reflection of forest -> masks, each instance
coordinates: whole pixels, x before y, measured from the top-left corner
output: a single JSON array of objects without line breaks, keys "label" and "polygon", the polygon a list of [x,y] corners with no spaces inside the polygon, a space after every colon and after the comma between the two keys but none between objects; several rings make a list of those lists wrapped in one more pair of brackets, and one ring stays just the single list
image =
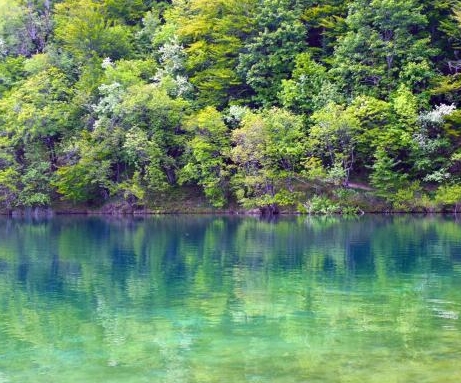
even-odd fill
[{"label": "reflection of forest", "polygon": [[[115,370],[120,381],[132,381],[133,373],[168,382],[216,382],[219,369],[228,382],[271,379],[282,382],[288,375],[296,381],[317,375],[328,381],[338,381],[337,369],[359,381],[373,364],[377,379],[389,376],[389,366],[410,359],[423,375],[430,368],[443,369],[448,375],[461,356],[461,326],[458,318],[461,302],[461,226],[452,220],[440,218],[390,217],[369,217],[347,220],[331,217],[298,217],[267,221],[251,218],[225,217],[172,217],[141,219],[71,218],[63,217],[40,221],[0,219],[0,374],[18,374],[26,369],[59,375],[72,368],[74,382],[90,373],[111,374]],[[449,353],[453,358],[441,358],[434,364],[434,353]]]}]

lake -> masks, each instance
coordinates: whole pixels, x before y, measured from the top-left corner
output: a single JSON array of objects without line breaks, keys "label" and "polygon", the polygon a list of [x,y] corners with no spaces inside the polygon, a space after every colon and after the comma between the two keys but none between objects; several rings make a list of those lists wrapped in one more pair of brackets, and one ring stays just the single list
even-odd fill
[{"label": "lake", "polygon": [[345,219],[334,217],[291,217],[269,220],[253,218],[202,216],[165,216],[144,218],[62,217],[41,220],[0,218],[0,383],[27,382],[127,382],[204,383],[283,382],[406,382],[461,382],[461,224],[452,217],[373,216]]}]

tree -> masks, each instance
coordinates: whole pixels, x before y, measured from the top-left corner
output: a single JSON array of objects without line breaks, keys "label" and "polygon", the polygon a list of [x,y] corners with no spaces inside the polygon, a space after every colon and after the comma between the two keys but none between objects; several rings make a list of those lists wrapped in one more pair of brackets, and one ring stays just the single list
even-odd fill
[{"label": "tree", "polygon": [[9,138],[10,151],[14,153],[18,165],[16,169],[20,175],[21,189],[18,195],[19,201],[24,205],[49,205],[51,198],[50,176],[57,168],[59,155],[57,147],[63,137],[70,135],[72,130],[75,126],[75,108],[71,102],[72,92],[69,88],[69,83],[65,75],[56,68],[49,68],[30,77],[19,86],[15,88],[5,97],[0,102],[0,108],[3,131]]},{"label": "tree", "polygon": [[457,184],[448,184],[438,187],[435,197],[435,202],[443,206],[454,206],[454,210],[455,214],[458,212],[461,201],[461,186]]},{"label": "tree", "polygon": [[281,89],[279,96],[281,102],[283,106],[295,112],[300,113],[309,114],[325,106],[329,103],[339,101],[341,99],[334,85],[328,78],[326,68],[312,59],[309,53],[304,52],[296,56],[295,61],[295,68],[290,79],[282,80]]},{"label": "tree", "polygon": [[51,0],[44,1],[36,0],[13,0],[8,1],[2,0],[0,3],[0,39],[3,43],[4,53],[13,56],[21,55],[29,57],[34,54],[44,52],[46,46],[49,38],[52,32],[52,19],[51,21],[52,8],[55,1]]},{"label": "tree", "polygon": [[446,103],[459,102],[460,98],[460,82],[459,74],[461,67],[461,60],[459,56],[459,50],[461,47],[461,7],[458,1],[442,0],[438,0],[433,2],[427,2],[426,6],[429,12],[429,17],[431,21],[431,32],[434,44],[440,47],[440,53],[436,60],[441,74],[435,80],[431,91],[432,95],[437,97],[437,101]]},{"label": "tree", "polygon": [[187,56],[186,67],[191,83],[198,89],[198,101],[200,105],[222,106],[230,100],[239,98],[244,88],[241,80],[235,70],[239,54],[243,46],[243,40],[253,29],[255,9],[258,4],[257,0],[217,0],[212,2],[204,0],[195,0],[187,1],[181,0],[174,3],[174,7],[166,14],[168,22],[175,25],[180,42],[184,44]]},{"label": "tree", "polygon": [[[399,74],[404,70],[408,71],[410,65],[418,67],[429,66],[430,58],[436,54],[436,50],[431,47],[428,35],[424,28],[427,24],[427,18],[422,13],[422,8],[413,0],[356,0],[351,3],[349,14],[346,20],[348,31],[342,36],[335,50],[333,74],[338,77],[343,89],[350,95],[366,94],[379,97],[384,97],[394,90],[398,82]],[[406,74],[407,79],[412,77]],[[421,79],[415,80],[419,83]]]},{"label": "tree", "polygon": [[433,1],[423,0],[422,2],[426,10],[429,22],[429,30],[431,34],[433,43],[440,49],[440,56],[437,58],[441,69],[448,74],[452,74],[457,72],[456,63],[459,59],[457,50],[461,47],[461,18],[460,5],[458,1],[444,0],[439,0]]},{"label": "tree", "polygon": [[136,0],[103,0],[104,7],[110,19],[122,20],[124,24],[129,25],[134,25],[140,22],[143,16],[149,9],[152,4],[152,1]]},{"label": "tree", "polygon": [[102,58],[109,57],[115,60],[120,58],[129,56],[132,50],[131,40],[132,38],[130,29],[123,24],[121,20],[115,18],[107,12],[107,8],[101,3],[94,0],[67,0],[56,5],[54,19],[56,23],[55,34],[55,40],[63,50],[68,51],[80,62],[96,57]]},{"label": "tree", "polygon": [[53,167],[56,159],[54,152],[55,144],[63,134],[68,133],[73,126],[73,106],[70,102],[72,94],[66,75],[55,68],[50,68],[31,77],[0,101],[0,105],[3,115],[4,129],[11,134],[18,145],[31,141],[38,141],[47,147],[51,165]]},{"label": "tree", "polygon": [[68,163],[59,167],[53,177],[52,184],[63,198],[75,202],[98,202],[108,198],[113,185],[111,178],[112,173],[110,156],[112,148],[107,146],[106,142],[97,142],[88,133],[83,133],[79,139],[73,142],[66,148],[65,153],[68,158]]},{"label": "tree", "polygon": [[30,207],[39,206],[49,206],[51,203],[54,189],[51,184],[51,179],[54,169],[52,169],[44,151],[40,146],[32,145],[26,145],[25,154],[22,163],[22,170],[20,178],[20,189],[18,195],[18,199],[17,203],[21,206],[26,206]]},{"label": "tree", "polygon": [[[401,85],[396,92],[392,94],[390,105],[391,109],[387,123],[384,128],[377,135],[373,145],[375,149],[372,170],[370,177],[371,184],[377,189],[377,194],[391,201],[393,200],[395,194],[409,185],[414,164],[411,157],[411,150],[414,136],[418,130],[418,101],[415,95],[405,86]],[[382,104],[384,113],[386,113],[386,108]]]},{"label": "tree", "polygon": [[366,173],[368,171],[367,167],[372,163],[376,149],[383,144],[385,140],[383,138],[393,122],[394,114],[391,103],[369,96],[362,95],[354,99],[348,107],[349,112],[360,122],[356,134],[356,160],[357,166],[361,171]]},{"label": "tree", "polygon": [[411,146],[411,152],[410,156],[413,163],[413,175],[418,178],[426,182],[437,183],[441,183],[447,180],[450,176],[449,169],[451,164],[450,157],[450,141],[446,134],[444,134],[443,126],[445,122],[445,118],[453,113],[455,109],[455,105],[446,105],[442,104],[430,111],[422,113],[418,116],[418,123],[419,127],[413,135],[413,142]]},{"label": "tree", "polygon": [[240,127],[232,132],[232,141],[234,145],[231,151],[231,157],[237,168],[232,181],[235,188],[237,197],[240,203],[247,207],[256,206],[270,213],[278,212],[279,207],[294,202],[288,195],[293,195],[293,180],[300,171],[301,157],[304,151],[303,119],[284,110],[274,108],[258,113],[247,112],[243,117]]},{"label": "tree", "polygon": [[299,1],[304,5],[304,10],[301,18],[307,29],[307,40],[309,52],[315,59],[328,62],[332,55],[338,38],[342,36],[346,29],[345,19],[347,15],[348,8],[351,0],[324,0],[320,1],[312,0]]},{"label": "tree", "polygon": [[305,26],[300,22],[301,11],[292,0],[263,0],[261,6],[261,11],[257,13],[254,35],[247,39],[239,58],[238,71],[255,93],[253,98],[258,104],[267,106],[276,103],[281,86],[281,81],[289,78],[294,66],[294,57],[305,48]]},{"label": "tree", "polygon": [[10,89],[25,77],[24,61],[25,61],[23,57],[5,57],[4,59],[0,59],[0,97],[2,97],[5,92]]},{"label": "tree", "polygon": [[223,207],[227,202],[228,197],[229,171],[228,167],[230,151],[230,141],[228,129],[224,123],[222,116],[217,110],[211,107],[207,107],[190,118],[187,122],[187,128],[192,134],[192,138],[188,143],[186,147],[186,152],[189,152],[188,161],[182,170],[180,178],[181,182],[192,181],[196,181],[204,190],[206,196],[215,207]]},{"label": "tree", "polygon": [[158,50],[160,66],[155,76],[155,80],[161,84],[159,85],[166,89],[171,96],[189,97],[192,92],[192,87],[185,73],[185,61],[186,57],[183,46],[179,44],[177,36],[174,36],[173,38],[161,46]]},{"label": "tree", "polygon": [[170,185],[174,185],[177,180],[177,172],[181,167],[186,137],[182,126],[183,120],[189,113],[189,102],[180,97],[172,98],[161,84],[139,84],[128,88],[122,102],[117,106],[121,125],[125,130],[136,127],[146,132],[148,138],[158,150],[151,159],[152,163],[157,163],[163,177],[148,176],[147,182],[151,185],[164,183],[163,176]]},{"label": "tree", "polygon": [[329,172],[329,178],[335,183],[348,185],[351,172],[355,163],[357,134],[359,127],[359,121],[348,109],[333,103],[331,103],[322,109],[314,113],[312,117],[314,124],[311,128],[309,133],[308,144],[309,150],[312,156],[322,158],[325,166]]},{"label": "tree", "polygon": [[0,134],[0,206],[10,209],[18,203],[18,195],[20,188],[20,181],[19,164],[15,161],[14,154],[14,149],[8,137]]},{"label": "tree", "polygon": [[394,159],[384,148],[380,147],[375,151],[375,159],[372,167],[373,171],[370,177],[371,184],[377,189],[375,193],[378,195],[391,201],[397,191],[406,185],[408,180],[408,174],[407,174],[397,167],[401,161]]}]

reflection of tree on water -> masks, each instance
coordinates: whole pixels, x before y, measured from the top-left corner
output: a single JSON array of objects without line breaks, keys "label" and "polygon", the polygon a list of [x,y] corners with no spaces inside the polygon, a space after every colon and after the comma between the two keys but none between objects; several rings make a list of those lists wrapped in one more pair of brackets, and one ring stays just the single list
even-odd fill
[{"label": "reflection of tree on water", "polygon": [[124,285],[129,277],[135,275],[140,278],[152,278],[158,282],[191,281],[200,273],[210,278],[208,271],[212,271],[211,284],[222,278],[221,269],[237,265],[259,269],[273,270],[306,268],[310,271],[328,271],[333,276],[362,273],[389,274],[414,271],[422,260],[450,271],[459,256],[455,242],[461,240],[461,232],[457,224],[449,220],[421,220],[409,218],[376,218],[345,221],[330,217],[290,218],[267,222],[259,219],[174,217],[164,217],[144,220],[108,221],[101,219],[69,219],[42,221],[18,221],[4,220],[1,224],[6,231],[2,230],[0,255],[4,270],[15,265],[17,280],[25,281],[30,273],[30,283],[39,284],[37,274],[45,273],[45,264],[49,265],[49,283],[57,283],[60,277],[65,285],[66,276],[82,273],[86,265],[110,273],[114,284]]},{"label": "reflection of tree on water", "polygon": [[[306,379],[314,373],[337,378],[325,369],[342,370],[351,362],[360,371],[373,362],[384,376],[384,359],[390,364],[410,358],[424,371],[424,364],[433,359],[426,346],[438,347],[436,329],[452,344],[461,344],[459,317],[461,297],[459,277],[461,269],[457,251],[461,238],[461,228],[454,221],[435,218],[417,219],[410,217],[365,217],[345,221],[339,218],[299,217],[266,221],[255,218],[219,217],[153,217],[143,220],[68,219],[62,218],[42,221],[0,220],[0,341],[7,359],[0,361],[0,368],[15,366],[15,350],[41,350],[45,358],[30,357],[30,365],[21,367],[34,369],[34,362],[58,373],[59,365],[79,371],[79,363],[89,363],[107,374],[142,374],[156,381],[175,382],[216,381],[216,369],[223,369],[230,381],[267,380],[270,374],[299,374]],[[366,364],[358,354],[360,350],[372,350]]]}]

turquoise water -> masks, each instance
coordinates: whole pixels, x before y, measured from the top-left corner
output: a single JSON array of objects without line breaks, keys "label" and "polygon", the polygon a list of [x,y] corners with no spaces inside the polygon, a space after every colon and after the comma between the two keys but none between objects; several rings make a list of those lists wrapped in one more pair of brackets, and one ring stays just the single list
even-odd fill
[{"label": "turquoise water", "polygon": [[0,219],[0,383],[27,382],[165,382],[169,383],[196,382],[387,382],[461,382],[461,224],[452,218],[366,217],[355,219],[294,217],[268,221],[255,218],[172,216],[141,219],[61,217],[45,220]]}]

